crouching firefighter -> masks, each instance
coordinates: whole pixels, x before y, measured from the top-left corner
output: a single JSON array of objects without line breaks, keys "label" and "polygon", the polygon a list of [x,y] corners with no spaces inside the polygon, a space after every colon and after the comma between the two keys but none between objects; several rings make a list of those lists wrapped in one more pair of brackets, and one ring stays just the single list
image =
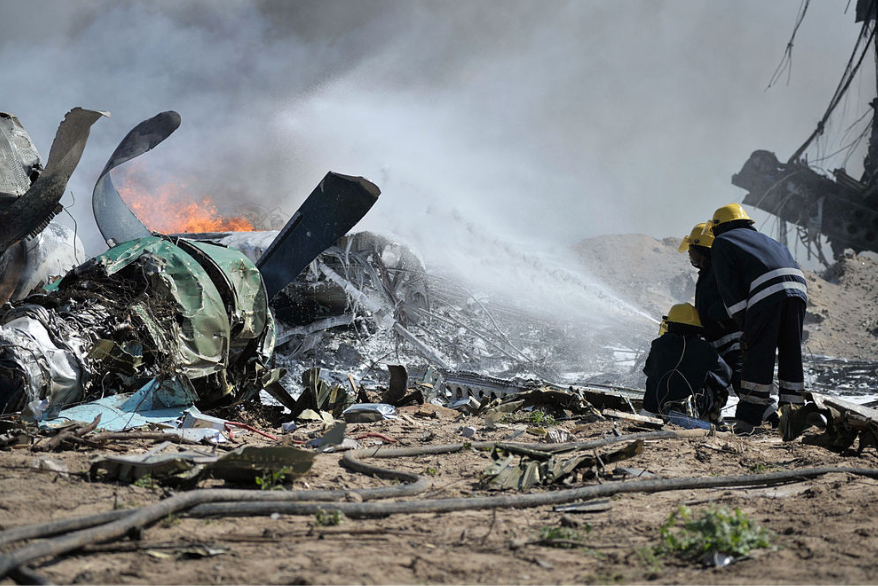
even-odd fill
[{"label": "crouching firefighter", "polygon": [[778,401],[782,409],[789,410],[789,406],[803,403],[804,382],[801,349],[803,321],[807,304],[806,282],[803,274],[787,247],[754,229],[753,222],[739,204],[733,203],[717,209],[707,226],[714,236],[712,247],[712,264],[717,286],[728,313],[742,328],[741,347],[743,353],[739,402],[736,412],[736,432],[747,433],[764,421],[777,424],[777,408],[771,395],[773,387],[775,358],[777,353]]},{"label": "crouching firefighter", "polygon": [[659,337],[653,340],[643,371],[647,376],[643,407],[651,415],[667,415],[673,411],[719,424],[721,410],[727,401],[732,372],[713,347],[702,337],[703,329],[697,310],[689,303],[673,305],[663,320]]},{"label": "crouching firefighter", "polygon": [[713,234],[706,230],[706,223],[700,223],[693,228],[689,235],[684,237],[678,249],[681,253],[688,252],[690,262],[698,271],[695,293],[695,306],[703,326],[703,336],[732,370],[731,384],[737,396],[740,392],[742,354],[740,341],[742,334],[741,328],[728,314],[722,300],[714,277],[711,259],[711,249],[714,238]]}]

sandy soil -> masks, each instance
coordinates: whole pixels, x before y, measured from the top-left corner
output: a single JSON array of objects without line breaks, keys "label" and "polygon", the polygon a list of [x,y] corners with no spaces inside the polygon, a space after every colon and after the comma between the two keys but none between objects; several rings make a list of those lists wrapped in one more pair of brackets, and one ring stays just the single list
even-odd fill
[{"label": "sandy soil", "polygon": [[[554,512],[551,506],[524,509],[476,510],[451,513],[398,515],[377,519],[344,519],[339,526],[320,526],[314,516],[293,516],[205,519],[171,517],[147,529],[134,541],[126,539],[57,559],[43,560],[32,568],[55,583],[141,584],[220,583],[254,584],[451,583],[532,584],[565,583],[874,583],[878,578],[874,559],[878,551],[878,521],[872,514],[878,493],[878,480],[835,473],[818,479],[771,488],[686,490],[649,494],[628,494],[611,497],[609,511],[575,514]],[[163,497],[162,489],[85,481],[82,476],[93,453],[78,450],[42,455],[15,449],[2,455],[0,523],[6,528],[125,507],[143,506]],[[647,441],[642,455],[605,467],[608,474],[617,466],[645,469],[662,478],[748,474],[829,465],[878,468],[874,450],[845,457],[798,441],[785,444],[774,433],[746,439],[724,436]],[[699,511],[713,504],[740,509],[773,533],[771,549],[760,550],[724,569],[711,569],[667,555],[652,555],[652,548],[660,543],[659,526],[680,503]],[[487,452],[468,450],[459,453],[392,459],[380,465],[427,475],[433,486],[421,499],[498,494],[477,488],[478,477],[490,461]],[[438,418],[402,420],[348,426],[348,436],[377,431],[409,447],[462,441],[454,431],[462,425],[475,425],[479,430],[471,441],[502,440],[511,429],[486,430],[475,417],[458,421],[445,411]],[[292,488],[350,489],[388,484],[339,467],[340,454],[320,454],[311,473],[295,482]],[[584,546],[566,549],[539,544],[540,532],[544,527],[578,526]],[[612,422],[561,423],[582,441],[612,434]],[[70,474],[37,470],[42,459],[65,464]],[[620,433],[633,433],[640,430],[618,425]],[[150,446],[144,445],[127,448],[140,453]],[[379,439],[363,442],[380,449]],[[527,434],[518,440],[540,441]],[[210,549],[217,555],[200,557]],[[578,481],[573,486],[595,483]]]}]

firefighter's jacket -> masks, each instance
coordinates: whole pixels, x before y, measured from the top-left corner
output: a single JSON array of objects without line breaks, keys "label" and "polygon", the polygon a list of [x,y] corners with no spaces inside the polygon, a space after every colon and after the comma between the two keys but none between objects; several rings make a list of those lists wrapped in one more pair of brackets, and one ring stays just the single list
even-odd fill
[{"label": "firefighter's jacket", "polygon": [[700,411],[708,410],[714,401],[711,397],[718,395],[725,397],[725,392],[731,381],[732,371],[709,343],[697,336],[669,332],[653,340],[643,371],[647,378],[643,405],[644,409],[652,413],[664,413],[668,403],[684,401],[691,395]]},{"label": "firefighter's jacket", "polygon": [[696,283],[695,298],[695,305],[704,328],[704,336],[709,342],[720,338],[739,329],[737,325],[730,319],[718,289],[711,265],[699,270]]},{"label": "firefighter's jacket", "polygon": [[735,360],[740,367],[740,356],[730,362],[730,352],[740,352],[740,346],[741,328],[728,314],[719,292],[713,273],[712,264],[705,268],[700,269],[696,283],[695,300],[695,306],[702,322],[704,337],[733,368]]},{"label": "firefighter's jacket", "polygon": [[786,246],[748,226],[739,226],[726,229],[721,225],[714,229],[715,237],[712,246],[712,265],[717,287],[728,315],[741,325],[747,313],[768,307],[787,297],[797,297],[807,302],[806,282],[803,274]]}]

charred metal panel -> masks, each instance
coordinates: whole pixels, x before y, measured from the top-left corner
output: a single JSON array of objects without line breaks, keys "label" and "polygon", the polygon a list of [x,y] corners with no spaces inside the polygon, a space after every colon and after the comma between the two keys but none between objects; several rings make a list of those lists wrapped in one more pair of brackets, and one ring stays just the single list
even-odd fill
[{"label": "charred metal panel", "polygon": [[33,400],[48,399],[53,407],[114,392],[134,391],[149,380],[168,381],[174,379],[194,389],[201,404],[244,399],[259,391],[276,336],[259,271],[241,252],[213,245],[185,243],[183,248],[164,238],[152,236],[120,244],[71,271],[60,281],[14,307],[5,306],[0,314],[0,411],[18,410]]},{"label": "charred metal panel", "polygon": [[95,219],[102,234],[110,246],[126,241],[150,236],[151,232],[128,207],[122,199],[111,180],[110,171],[122,164],[150,150],[162,142],[179,127],[181,120],[179,114],[173,111],[166,111],[140,123],[124,137],[106,164],[94,188],[92,202]]},{"label": "charred metal panel", "polygon": [[231,368],[241,362],[245,362],[258,355],[266,361],[272,356],[277,331],[269,308],[265,287],[258,269],[242,252],[219,245],[178,239],[175,243],[198,261],[210,276],[224,300],[230,324],[230,350],[228,363]]},{"label": "charred metal panel", "polygon": [[380,189],[366,179],[329,172],[300,207],[258,261],[257,265],[263,275],[269,299],[294,279],[308,264],[350,230],[368,211],[380,195]]},{"label": "charred metal panel", "polygon": [[[84,249],[74,230],[53,220],[48,226],[35,237],[20,242],[6,253],[14,255],[13,251],[19,249],[23,252],[23,264],[18,275],[12,275],[14,289],[8,297],[4,297],[0,291],[0,301],[23,299],[32,292],[62,277],[86,258]],[[1,280],[6,281],[7,275],[3,272]]]},{"label": "charred metal panel", "polygon": [[41,159],[28,134],[15,116],[4,112],[0,112],[0,210],[4,209],[13,201],[25,193],[36,179],[42,169]]},{"label": "charred metal panel", "polygon": [[52,146],[46,168],[24,194],[13,201],[0,214],[0,254],[26,236],[33,236],[43,229],[60,210],[59,202],[66,188],[67,182],[78,164],[88,138],[91,125],[106,113],[75,108],[67,114],[59,127]]},{"label": "charred metal panel", "polygon": [[855,22],[861,22],[867,20],[874,20],[876,17],[876,4],[875,0],[858,0],[856,6],[856,15]]},{"label": "charred metal panel", "polygon": [[27,263],[27,242],[21,241],[11,246],[6,252],[0,254],[0,303],[4,303],[10,299],[17,289],[25,266]]},{"label": "charred metal panel", "polygon": [[[139,271],[146,279],[150,296],[163,300],[175,312],[174,319],[162,321],[160,327],[170,328],[175,334],[172,354],[176,370],[193,379],[222,371],[226,365],[230,332],[229,322],[221,296],[207,272],[193,258],[178,247],[159,237],[150,237],[128,242],[111,249],[93,260],[108,277],[113,277],[135,262]],[[69,279],[62,280],[62,288]]]}]

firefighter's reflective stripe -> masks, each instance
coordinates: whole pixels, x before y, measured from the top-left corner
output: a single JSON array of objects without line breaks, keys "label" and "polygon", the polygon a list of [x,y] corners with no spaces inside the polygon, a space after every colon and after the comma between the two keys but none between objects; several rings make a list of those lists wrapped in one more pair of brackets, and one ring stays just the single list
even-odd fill
[{"label": "firefighter's reflective stripe", "polygon": [[[742,402],[755,404],[762,405],[770,405],[774,403],[770,396],[764,396],[766,397],[750,394],[744,394],[742,393],[739,397],[739,401]],[[742,386],[743,388],[743,381]]]},{"label": "firefighter's reflective stripe", "polygon": [[[741,348],[740,340],[742,335],[742,331],[737,331],[717,339],[711,342],[711,346],[715,348],[719,355],[728,360],[729,356],[740,352]],[[739,357],[737,357],[732,360],[739,361]]]},{"label": "firefighter's reflective stripe", "polygon": [[717,339],[711,342],[711,345],[715,348],[719,348],[731,342],[740,340],[742,335],[742,331],[737,331]]},{"label": "firefighter's reflective stripe", "polygon": [[[795,281],[783,281],[759,291],[747,299],[733,305],[727,308],[727,312],[732,316],[755,305],[767,297],[783,290],[798,290],[807,293],[807,288],[806,284]],[[797,270],[795,269],[782,269],[785,270]]]},{"label": "firefighter's reflective stripe", "polygon": [[803,273],[800,269],[794,268],[780,268],[768,272],[753,280],[750,285],[750,292],[769,280],[779,277],[786,276],[794,276],[804,279],[805,278]]},{"label": "firefighter's reflective stripe", "polygon": [[794,290],[799,290],[807,294],[807,287],[804,283],[800,283],[795,281],[783,281],[785,282],[778,283],[760,291],[749,298],[747,305],[748,308],[754,305],[763,299],[773,294],[785,289]]},{"label": "firefighter's reflective stripe", "polygon": [[773,389],[773,384],[756,383],[751,381],[741,380],[741,389],[749,392],[744,394],[741,398],[742,400],[746,397],[749,402],[763,404],[767,404],[771,402],[770,398],[770,394]]},{"label": "firefighter's reflective stripe", "polygon": [[803,391],[805,388],[803,382],[791,382],[778,379],[778,385],[781,390],[799,391]]},{"label": "firefighter's reflective stripe", "polygon": [[748,403],[762,405],[769,405],[773,404],[773,400],[769,397],[765,397],[750,395],[741,394],[739,397],[739,401],[744,403]]},{"label": "firefighter's reflective stripe", "polygon": [[742,388],[750,390],[759,392],[770,393],[773,389],[773,384],[771,383],[765,384],[742,380],[741,384]]},{"label": "firefighter's reflective stripe", "polygon": [[736,314],[746,309],[747,307],[747,301],[746,299],[742,301],[731,306],[727,306],[726,309],[730,317],[732,317]]}]

